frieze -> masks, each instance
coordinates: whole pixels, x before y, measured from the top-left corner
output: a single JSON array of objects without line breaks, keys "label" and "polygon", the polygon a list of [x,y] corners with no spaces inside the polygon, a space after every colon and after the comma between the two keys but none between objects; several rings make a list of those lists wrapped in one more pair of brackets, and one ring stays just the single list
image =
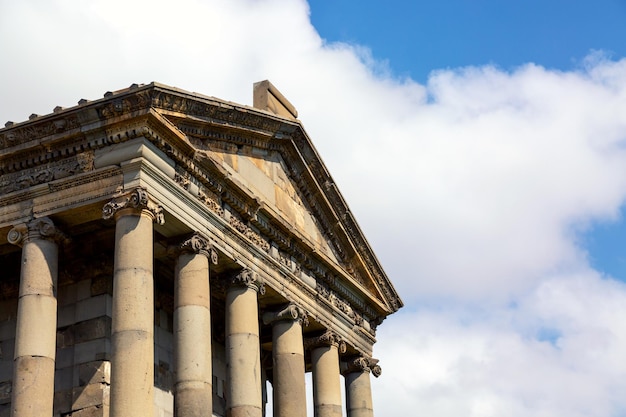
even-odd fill
[{"label": "frieze", "polygon": [[14,191],[21,190],[36,185],[67,177],[79,173],[88,172],[94,170],[94,153],[90,151],[82,153],[58,162],[48,164],[45,168],[39,167],[25,170],[0,176],[0,194],[6,194]]},{"label": "frieze", "polygon": [[22,144],[34,140],[80,128],[80,123],[77,115],[69,115],[64,118],[59,118],[52,120],[46,120],[39,123],[29,124],[23,127],[18,126],[0,134],[0,149],[3,149]]},{"label": "frieze", "polygon": [[147,90],[143,90],[131,95],[126,95],[109,102],[103,106],[99,108],[99,113],[101,117],[108,118],[120,115],[126,113],[148,108],[151,102],[151,91]]},{"label": "frieze", "polygon": [[209,103],[200,101],[196,98],[190,98],[172,94],[171,92],[159,91],[155,91],[152,102],[153,106],[166,110],[184,113],[204,118],[210,121],[222,122],[223,124],[236,125],[255,128],[263,131],[274,132],[279,130],[283,122],[279,120],[270,119],[265,115],[259,115],[249,112],[243,112],[239,109],[227,104],[216,102]]},{"label": "frieze", "polygon": [[242,221],[231,215],[229,219],[229,224],[238,231],[251,241],[257,246],[266,252],[269,252],[270,248],[270,244],[257,233],[252,230],[249,226],[245,225]]}]

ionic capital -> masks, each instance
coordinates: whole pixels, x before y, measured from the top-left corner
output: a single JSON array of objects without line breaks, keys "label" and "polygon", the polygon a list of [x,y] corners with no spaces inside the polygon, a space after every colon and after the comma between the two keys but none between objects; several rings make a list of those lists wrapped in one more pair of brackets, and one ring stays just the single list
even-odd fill
[{"label": "ionic capital", "polygon": [[313,349],[318,347],[327,346],[334,346],[338,348],[339,353],[344,354],[347,349],[346,344],[334,331],[327,330],[322,334],[318,336],[313,337],[309,337],[304,340],[304,345],[305,349]]},{"label": "ionic capital", "polygon": [[217,252],[207,238],[196,232],[188,238],[181,243],[176,249],[178,253],[190,253],[201,254],[207,257],[215,266],[218,262],[218,256]]},{"label": "ionic capital", "polygon": [[148,193],[145,188],[139,187],[131,191],[118,196],[114,198],[103,207],[102,211],[103,215],[103,219],[107,220],[113,218],[117,218],[122,212],[130,212],[133,214],[139,214],[143,212],[149,213],[157,224],[164,224],[163,208],[153,200]]},{"label": "ionic capital", "polygon": [[378,364],[379,360],[369,357],[360,356],[358,357],[352,358],[342,363],[342,374],[346,375],[347,374],[355,372],[371,372],[375,377],[379,377],[382,372],[382,368]]},{"label": "ionic capital", "polygon": [[19,246],[21,246],[29,240],[40,239],[50,240],[59,243],[68,239],[54,224],[48,217],[33,219],[32,221],[14,226],[7,235],[7,239],[9,243]]},{"label": "ionic capital", "polygon": [[263,282],[260,276],[255,272],[247,268],[242,270],[231,278],[229,284],[232,286],[245,286],[258,292],[262,295],[265,294],[265,287]]},{"label": "ionic capital", "polygon": [[293,303],[289,303],[286,307],[279,311],[275,312],[267,312],[263,314],[263,320],[264,324],[272,324],[276,322],[281,321],[288,320],[299,321],[301,325],[306,326],[309,324],[308,320],[307,313],[303,308]]}]

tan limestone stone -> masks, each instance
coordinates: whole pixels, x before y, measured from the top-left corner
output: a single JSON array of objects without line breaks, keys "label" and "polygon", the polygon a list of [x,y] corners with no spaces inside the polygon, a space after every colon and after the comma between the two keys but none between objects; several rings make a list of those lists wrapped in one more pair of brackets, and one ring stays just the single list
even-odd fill
[{"label": "tan limestone stone", "polygon": [[153,217],[143,212],[138,216],[134,210],[124,210],[116,216],[113,303],[112,311],[111,406],[111,416],[118,417],[152,415],[153,405],[154,359],[154,345],[153,328],[154,318],[153,295]]},{"label": "tan limestone stone", "polygon": [[227,400],[227,416],[234,417],[262,417],[262,398],[260,364],[260,350],[258,320],[257,291],[246,286],[234,286],[229,287],[226,296],[226,332],[227,382],[225,396]]}]

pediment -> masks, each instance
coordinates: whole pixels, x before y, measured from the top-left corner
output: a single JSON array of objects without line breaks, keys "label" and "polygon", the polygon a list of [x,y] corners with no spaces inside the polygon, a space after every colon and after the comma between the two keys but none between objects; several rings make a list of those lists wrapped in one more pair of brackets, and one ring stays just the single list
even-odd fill
[{"label": "pediment", "polygon": [[[257,110],[232,108],[221,113],[227,121],[215,119],[216,111],[191,114],[163,109],[157,111],[183,135],[194,150],[194,160],[212,177],[227,178],[230,189],[247,206],[241,220],[264,236],[269,236],[286,263],[294,262],[328,289],[335,287],[352,288],[361,295],[366,304],[374,302],[378,304],[378,313],[389,314],[401,307],[402,303],[371,249],[299,121],[268,115]],[[262,126],[256,120],[257,116],[265,120]],[[227,116],[228,112],[240,112],[240,114]]]}]

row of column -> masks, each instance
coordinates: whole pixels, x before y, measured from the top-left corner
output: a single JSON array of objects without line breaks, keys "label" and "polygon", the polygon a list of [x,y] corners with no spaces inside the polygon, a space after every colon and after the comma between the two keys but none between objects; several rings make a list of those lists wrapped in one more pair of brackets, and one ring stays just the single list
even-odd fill
[{"label": "row of column", "polygon": [[[103,209],[103,217],[116,219],[111,337],[111,379],[110,412],[111,417],[153,415],[154,358],[153,250],[153,222],[164,222],[162,210],[141,187],[107,203]],[[58,265],[58,243],[63,237],[48,218],[43,218],[12,229],[8,237],[11,243],[22,245],[22,262],[17,322],[11,416],[36,417],[52,415],[56,342],[56,286]],[[303,341],[303,325],[307,324],[306,311],[291,303],[281,311],[263,313],[263,323],[272,325],[273,354],[273,408],[275,417],[306,417],[304,345],[311,349],[315,417],[337,417],[342,415],[340,372],[345,376],[348,417],[373,417],[369,372],[380,375],[380,368],[374,359],[360,358],[346,362],[341,370],[339,354],[345,352],[345,345],[331,331]],[[209,262],[217,263],[217,254],[206,239],[196,234],[181,244],[176,261],[174,320],[175,377],[174,400],[175,415],[179,417],[196,417],[209,415],[212,408],[211,329],[210,304]],[[258,310],[258,293],[264,294],[264,286],[256,272],[246,269],[233,277],[226,292],[225,330],[227,365],[227,417],[263,417]]]}]

